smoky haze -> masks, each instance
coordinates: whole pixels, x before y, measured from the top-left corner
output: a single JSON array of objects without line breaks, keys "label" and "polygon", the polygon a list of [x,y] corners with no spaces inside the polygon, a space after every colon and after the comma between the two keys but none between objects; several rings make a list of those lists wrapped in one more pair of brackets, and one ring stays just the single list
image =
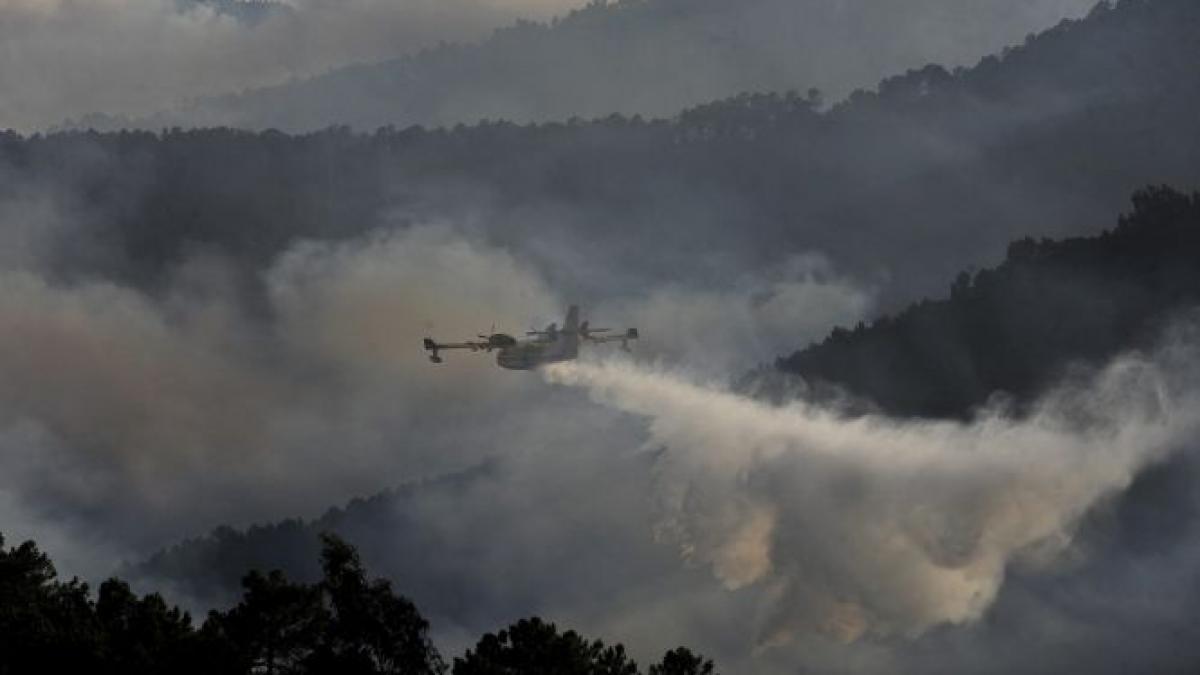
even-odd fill
[{"label": "smoky haze", "polygon": [[[538,431],[538,420],[555,412],[552,395],[530,379],[499,372],[482,357],[453,354],[443,368],[432,368],[419,347],[422,336],[462,340],[493,328],[517,333],[558,320],[566,303],[527,261],[444,224],[378,231],[340,243],[301,242],[289,247],[260,272],[264,296],[249,305],[230,262],[202,253],[183,261],[153,295],[128,285],[100,279],[64,282],[27,259],[5,273],[0,297],[3,398],[13,446],[32,446],[9,458],[3,488],[27,521],[54,513],[59,524],[77,524],[83,533],[103,523],[108,540],[128,556],[147,552],[185,531],[201,532],[215,522],[243,523],[291,514],[302,515],[403,481],[466,468],[487,457],[551,439]],[[783,350],[798,333],[771,327],[777,316],[741,314],[738,322],[706,330],[684,348],[652,339],[647,353],[679,358],[700,348],[718,358],[713,364],[749,367],[756,356],[720,353],[748,336],[765,355]],[[864,291],[796,273],[757,284],[785,284],[774,305],[788,316],[821,302],[821,317],[853,321],[868,307]],[[750,307],[749,295],[691,295],[677,288],[620,303],[657,332],[677,317],[673,302],[707,318]],[[814,339],[826,326],[811,320],[807,332]],[[102,574],[100,564],[83,568]]]},{"label": "smoky haze", "polygon": [[[635,321],[648,337],[637,354],[651,365],[603,360],[547,370],[552,387],[534,375],[499,372],[485,355],[453,354],[443,368],[427,363],[419,338],[463,339],[491,327],[512,332],[558,320],[567,300],[530,251],[490,243],[472,228],[434,222],[378,229],[340,241],[294,241],[255,272],[262,294],[245,296],[238,263],[204,250],[186,255],[152,291],[109,278],[65,279],[39,255],[46,245],[14,228],[15,253],[0,285],[0,398],[5,412],[0,506],[8,537],[36,536],[72,572],[98,577],[187,533],[294,516],[314,517],[324,508],[386,487],[496,464],[454,489],[425,488],[397,514],[391,506],[357,533],[377,567],[395,577],[437,623],[441,644],[454,646],[519,615],[538,612],[648,654],[664,642],[699,644],[738,672],[779,672],[853,662],[855,672],[888,672],[930,663],[967,665],[1002,650],[1011,634],[979,635],[991,612],[1019,625],[1031,616],[1066,623],[1067,646],[1081,651],[1105,644],[1108,632],[1069,622],[1077,604],[1050,608],[1013,594],[1102,554],[1098,575],[1119,576],[1116,592],[1137,592],[1130,570],[1141,560],[1123,549],[1092,551],[1081,534],[1091,514],[1115,502],[1148,467],[1191,460],[1194,341],[1185,330],[1150,355],[1124,357],[1098,374],[1056,390],[1024,421],[997,411],[966,424],[841,417],[838,411],[798,405],[778,409],[731,393],[721,382],[760,358],[819,337],[833,324],[852,323],[872,312],[874,291],[813,253],[727,280],[720,291],[685,276],[618,293],[590,308],[590,318],[618,328]],[[39,217],[64,236],[80,224],[31,195],[8,218]],[[1181,575],[1194,559],[1171,543],[1159,564],[1165,579]],[[1138,608],[1174,626],[1188,607]],[[960,660],[929,656],[923,649],[943,642]],[[1130,617],[1103,604],[1095,616]],[[419,529],[411,539],[396,519]]]},{"label": "smoky haze", "polygon": [[[726,672],[1120,672],[1133,662],[1164,672],[1195,665],[1197,593],[1196,318],[1186,312],[1152,345],[1095,363],[1033,396],[1024,415],[995,403],[957,422],[889,416],[803,401],[774,406],[736,392],[728,382],[754,366],[948,287],[958,270],[996,262],[1014,237],[1087,235],[1112,226],[1132,190],[1153,181],[1198,185],[1191,1],[1141,0],[1101,10],[963,74],[935,68],[907,73],[826,113],[814,100],[785,96],[727,99],[657,123],[627,120],[356,134],[337,129],[305,136],[225,130],[0,137],[0,527],[9,541],[35,537],[70,574],[99,580],[116,570],[199,611],[224,602],[250,565],[310,574],[317,529],[338,529],[363,549],[368,565],[415,599],[447,653],[514,619],[536,613],[593,636],[625,642],[643,662],[666,644],[686,644],[717,658]],[[138,114],[172,100],[413,49],[424,38],[478,35],[516,13],[564,11],[548,4],[298,4],[251,19],[210,5],[135,5],[2,3],[5,48],[32,58],[0,63],[14,91],[47,87],[45,73],[92,58],[88,81],[3,103],[33,126],[97,107]],[[663,88],[656,106],[740,88],[798,80],[810,68],[836,84],[929,58],[976,61],[986,40],[1007,41],[1087,7],[1057,3],[724,3],[695,0],[592,8],[585,17],[683,16],[656,44],[657,24],[630,30],[639,63],[663,63],[720,91]],[[428,363],[420,338],[456,340],[559,323],[568,303],[580,303],[593,323],[643,331],[632,358],[598,346],[585,361],[531,374],[499,371],[488,354],[451,353],[440,367]],[[595,90],[594,106],[624,100],[583,56],[558,60],[577,80],[548,80],[553,91]],[[447,114],[548,114],[507,100],[447,104]],[[1085,306],[1104,292],[1083,282],[1069,290]],[[723,37],[741,35],[731,51],[694,47]],[[23,41],[71,38],[61,54]],[[781,49],[742,62],[746,45]],[[238,528],[168,548],[222,524]],[[388,32],[411,17],[414,37]],[[356,111],[353,95],[324,99]],[[792,40],[795,24],[820,40]],[[791,48],[831,49],[798,59]]]},{"label": "smoky haze", "polygon": [[[0,107],[0,127],[30,130],[44,129],[95,112],[140,117],[199,96],[221,94],[317,74],[346,63],[380,60],[448,41],[473,41],[520,16],[545,18],[572,5],[538,0],[406,0],[402,2],[372,0],[247,3],[240,0],[107,0],[96,2],[63,2],[56,0],[5,0],[0,3],[0,37],[8,55],[0,66],[0,85],[6,93]],[[246,10],[253,3],[259,11]]]},{"label": "smoky haze", "polygon": [[[522,121],[601,116],[615,112],[669,117],[683,108],[745,91],[821,88],[832,102],[857,87],[871,87],[882,77],[933,62],[962,66],[1068,17],[1079,17],[1094,4],[1091,0],[1023,0],[1019,2],[927,0],[902,3],[808,0],[651,0],[597,5],[553,28],[527,23],[485,40],[491,29],[511,25],[516,18],[544,21],[576,9],[584,3],[507,0],[301,2],[277,4],[247,20],[239,0],[108,0],[98,3],[8,1],[0,5],[0,37],[14,56],[0,64],[0,83],[7,93],[0,107],[0,126],[33,131],[70,121],[83,127],[226,125],[303,131],[348,123],[369,130],[384,124],[451,124],[489,118]],[[357,66],[323,75],[337,66],[385,61],[377,66]],[[239,96],[241,91],[271,85],[275,88]],[[443,40],[460,46],[436,47]]]},{"label": "smoky haze", "polygon": [[[543,376],[554,385],[534,410],[512,410],[525,426],[523,443],[474,470],[331,512],[301,539],[293,529],[218,546],[207,555],[195,544],[141,569],[155,583],[196,564],[198,577],[265,545],[299,577],[307,573],[316,528],[335,528],[360,543],[370,563],[406,584],[435,624],[441,645],[461,649],[480,630],[532,611],[622,641],[643,659],[664,643],[702,644],[732,672],[792,672],[798,667],[839,672],[1056,672],[1065,664],[1087,663],[1103,673],[1133,652],[1153,668],[1170,669],[1194,661],[1195,653],[1163,646],[1175,639],[1162,628],[1186,623],[1194,611],[1189,570],[1195,565],[1193,480],[1195,473],[1195,327],[1187,317],[1150,352],[1129,355],[1056,387],[1022,420],[991,409],[970,422],[911,421],[875,415],[850,419],[835,409],[797,403],[779,408],[735,394],[719,382],[679,368],[606,356],[549,368]],[[1027,630],[1038,630],[1039,648],[1029,648]]]}]

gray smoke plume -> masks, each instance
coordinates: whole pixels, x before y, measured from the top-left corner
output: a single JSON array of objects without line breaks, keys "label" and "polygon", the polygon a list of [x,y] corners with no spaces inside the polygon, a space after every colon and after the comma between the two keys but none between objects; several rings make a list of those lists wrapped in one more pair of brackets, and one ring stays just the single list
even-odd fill
[{"label": "gray smoke plume", "polygon": [[[134,556],[214,525],[316,514],[331,505],[410,480],[460,470],[487,458],[571,434],[567,419],[579,406],[559,398],[536,379],[498,370],[489,355],[452,354],[441,367],[432,367],[420,346],[423,336],[460,341],[494,329],[520,335],[529,326],[559,321],[567,303],[522,257],[441,224],[375,233],[339,243],[297,242],[261,272],[265,307],[249,307],[239,292],[236,275],[220,257],[197,253],[175,270],[167,287],[153,294],[99,278],[63,282],[45,270],[36,253],[42,236],[21,237],[22,228],[10,229],[12,265],[0,277],[0,432],[10,450],[1,455],[0,487],[14,523],[58,523],[67,542],[74,532],[105,532],[105,559],[64,569],[98,576],[111,572],[116,555]],[[682,288],[649,290],[612,303],[630,313],[589,308],[592,317],[650,319],[650,329],[664,337],[674,324],[693,332],[711,363],[729,364],[742,339],[782,350],[797,333],[781,333],[778,321],[811,312],[814,317],[857,319],[869,297],[844,279],[819,277],[805,268],[746,280],[744,295],[687,294]],[[695,352],[656,336],[640,349],[648,358],[683,359]],[[753,315],[752,289],[767,289],[770,312]],[[6,536],[46,538],[37,527],[5,525]],[[58,228],[71,231],[51,210],[24,210]],[[813,319],[804,331],[813,338],[828,327]],[[703,326],[726,311],[728,320]]]},{"label": "gray smoke plume", "polygon": [[[923,0],[916,2],[758,0],[752,3],[721,0],[655,0],[647,10],[628,3],[640,25],[580,36],[568,32],[548,45],[497,40],[490,57],[463,68],[455,66],[411,73],[398,65],[375,86],[359,84],[363,69],[351,67],[309,93],[300,85],[288,104],[304,110],[223,110],[229,101],[190,102],[260,87],[290,85],[341,66],[395,59],[449,42],[475,43],[517,19],[546,20],[586,4],[580,0],[299,0],[261,4],[252,12],[242,0],[105,0],[98,2],[3,0],[0,4],[0,38],[8,56],[0,62],[0,128],[39,130],[64,123],[118,125],[145,118],[150,128],[177,125],[279,126],[296,115],[308,129],[337,124],[450,124],[499,117],[520,120],[631,113],[671,115],[683,107],[749,90],[823,88],[834,99],[857,87],[871,87],[882,77],[930,62],[963,65],[1069,16],[1081,15],[1093,0]],[[377,87],[412,79],[389,100],[373,100]],[[621,62],[625,83],[612,81],[606,62]],[[151,119],[154,113],[177,109],[181,114]],[[641,74],[646,64],[661,64],[646,77]],[[430,114],[405,115],[410,107]],[[336,107],[327,98],[341,91]]]},{"label": "gray smoke plume", "polygon": [[[723,380],[751,361],[822,336],[833,323],[853,323],[871,311],[876,293],[813,253],[706,286],[685,278],[606,292],[613,273],[596,272],[589,318],[617,328],[638,324],[647,339],[635,346],[638,362],[602,359],[549,368],[545,377],[499,371],[485,355],[454,354],[439,368],[426,361],[420,338],[465,339],[492,328],[514,333],[560,319],[569,298],[523,250],[504,248],[444,223],[381,231],[339,242],[296,242],[261,270],[261,305],[248,306],[228,262],[214,254],[192,254],[154,293],[98,278],[62,280],[42,260],[45,238],[72,232],[69,213],[34,192],[0,216],[30,226],[5,229],[11,243],[0,285],[0,526],[11,541],[34,536],[71,573],[102,578],[117,564],[213,527],[311,516],[352,498],[497,460],[496,468],[456,490],[418,492],[403,517],[420,525],[421,538],[391,540],[388,531],[364,529],[386,553],[370,563],[417,597],[449,651],[517,616],[539,613],[596,636],[626,643],[644,662],[667,644],[689,644],[718,657],[730,672],[793,672],[798,666],[853,672],[951,671],[987,661],[1012,669],[1104,661],[1122,646],[1110,625],[1135,635],[1151,663],[1178,665],[1191,655],[1157,649],[1193,612],[1185,588],[1198,554],[1186,545],[1195,529],[1187,512],[1173,531],[1158,518],[1139,536],[1161,548],[1144,558],[1128,540],[1105,544],[1127,489],[1167,462],[1189,466],[1195,426],[1195,334],[1181,331],[1154,354],[1126,356],[1099,373],[1064,383],[1021,420],[998,408],[969,423],[923,423],[872,416],[853,418],[798,402],[778,408],[731,393]],[[1035,624],[1058,640],[1020,659],[1021,629]],[[1185,489],[1139,488],[1186,504],[1194,475],[1183,472]],[[1150,585],[1136,571],[1149,565],[1158,581]]]},{"label": "gray smoke plume", "polygon": [[993,411],[970,423],[907,422],[871,416],[852,419],[798,402],[777,408],[666,372],[619,361],[560,364],[545,369],[548,381],[585,388],[599,402],[648,419],[647,448],[664,448],[657,465],[657,496],[662,509],[659,531],[690,562],[706,567],[730,592],[754,587],[767,601],[758,644],[779,646],[805,634],[824,633],[849,642],[863,637],[920,636],[936,626],[976,622],[993,604],[1012,566],[1046,568],[1071,559],[1073,537],[1082,518],[1100,503],[1126,489],[1142,469],[1165,459],[1194,435],[1197,421],[1195,389],[1183,389],[1155,361],[1130,355],[1085,382],[1068,385],[1044,399],[1035,415],[1017,421]]},{"label": "gray smoke plume", "polygon": [[74,2],[55,0],[0,0],[0,39],[7,55],[0,64],[0,86],[6,93],[0,105],[0,128],[43,129],[94,112],[142,116],[199,96],[221,94],[321,73],[337,65],[393,57],[450,40],[474,40],[520,16],[544,18],[563,9],[563,3],[540,0],[348,0],[299,0],[275,3],[256,21],[247,21],[229,9],[237,9],[242,1],[166,0],[104,0],[97,2]]}]

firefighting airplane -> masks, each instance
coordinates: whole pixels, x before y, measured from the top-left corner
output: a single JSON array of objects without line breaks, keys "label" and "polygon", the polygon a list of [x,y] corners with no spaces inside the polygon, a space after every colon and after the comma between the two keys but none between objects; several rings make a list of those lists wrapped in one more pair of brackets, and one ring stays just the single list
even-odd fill
[{"label": "firefighting airplane", "polygon": [[560,329],[554,322],[541,331],[533,330],[526,333],[527,337],[519,340],[510,335],[501,333],[479,336],[480,341],[440,344],[429,338],[424,338],[424,347],[429,353],[430,361],[439,364],[443,362],[440,352],[444,350],[469,350],[473,352],[497,352],[496,362],[502,368],[513,370],[532,370],[542,365],[577,359],[580,344],[588,342],[597,344],[619,342],[624,350],[629,350],[629,341],[639,339],[637,328],[631,328],[622,333],[610,335],[611,329],[591,328],[587,321],[580,323],[578,306],[573,305],[568,310],[564,324]]}]

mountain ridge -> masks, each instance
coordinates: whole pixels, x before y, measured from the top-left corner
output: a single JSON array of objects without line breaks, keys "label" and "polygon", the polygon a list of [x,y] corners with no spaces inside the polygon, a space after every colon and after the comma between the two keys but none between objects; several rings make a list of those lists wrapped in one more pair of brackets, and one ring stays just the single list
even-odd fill
[{"label": "mountain ridge", "polygon": [[1069,374],[1072,368],[1097,368],[1123,351],[1152,348],[1177,314],[1200,304],[1200,276],[1193,262],[1200,257],[1200,192],[1187,195],[1161,185],[1137,192],[1133,198],[1133,210],[1120,218],[1116,227],[1093,237],[1078,237],[1055,241],[1026,238],[1011,243],[1005,260],[997,267],[959,274],[945,299],[923,300],[898,313],[847,329],[838,327],[826,339],[776,361],[773,370],[801,378],[818,398],[841,399],[845,392],[892,416],[965,418],[1001,396],[1016,412],[1035,403],[1038,397]]},{"label": "mountain ridge", "polygon": [[[684,108],[745,91],[826,90],[835,101],[856,87],[869,86],[889,72],[936,61],[964,62],[967,48],[987,52],[1051,23],[1054,12],[1026,10],[1037,16],[1015,20],[986,2],[950,11],[934,2],[913,6],[884,22],[871,18],[879,7],[800,5],[780,0],[730,4],[716,0],[596,0],[548,22],[522,21],[496,30],[488,40],[474,44],[448,44],[375,64],[352,64],[311,78],[191,102],[178,110],[140,120],[92,116],[67,125],[112,128],[131,123],[142,128],[215,125],[305,131],[343,123],[365,131],[390,124],[446,126],[483,119],[504,119],[520,122],[599,117],[613,113],[657,117],[673,115]],[[928,37],[906,44],[903,35],[922,21],[936,25],[944,36],[925,47]],[[995,41],[971,34],[988,23],[1003,23],[1005,39]],[[873,44],[879,53],[848,49],[854,42]],[[856,38],[859,29],[869,32],[865,40]]]}]

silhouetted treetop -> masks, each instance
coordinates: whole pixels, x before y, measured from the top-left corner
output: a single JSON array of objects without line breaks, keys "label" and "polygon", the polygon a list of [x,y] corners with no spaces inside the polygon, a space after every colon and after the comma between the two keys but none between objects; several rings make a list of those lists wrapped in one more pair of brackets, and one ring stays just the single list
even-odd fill
[{"label": "silhouetted treetop", "polygon": [[[356,550],[336,535],[321,535],[321,581],[309,584],[290,581],[278,569],[265,574],[252,570],[243,577],[241,601],[227,611],[212,611],[197,631],[188,616],[156,594],[137,596],[126,583],[113,578],[103,583],[94,601],[85,583],[59,582],[52,562],[32,541],[7,550],[0,535],[0,675],[20,675],[31,672],[92,672],[128,675],[249,673],[439,675],[448,670],[428,636],[429,625],[409,600],[394,593],[388,581],[368,578]],[[481,638],[476,647],[453,661],[455,675],[638,675],[639,671],[620,644],[608,646],[598,640],[590,641],[571,631],[560,633],[554,625],[533,617]],[[651,667],[650,675],[713,675],[713,663],[683,647],[667,653],[662,663]]]},{"label": "silhouetted treetop", "polygon": [[243,578],[243,599],[228,612],[212,611],[200,630],[194,630],[189,615],[167,604],[158,593],[138,597],[126,583],[112,578],[102,584],[94,602],[85,583],[57,581],[53,564],[31,541],[6,551],[0,537],[0,673],[54,672],[149,673],[395,673],[436,675],[446,669],[428,637],[428,625],[409,601],[394,594],[386,581],[368,580],[353,548],[334,536],[325,536],[322,557],[326,577],[317,584],[293,584],[281,572],[250,572]]},{"label": "silhouetted treetop", "polygon": [[679,647],[666,653],[660,663],[652,665],[648,671],[648,675],[717,675],[713,661],[694,653],[686,647]]},{"label": "silhouetted treetop", "polygon": [[535,617],[521,620],[498,633],[484,635],[473,649],[468,650],[463,657],[454,659],[452,675],[638,675],[636,663],[627,657],[622,645],[606,646],[599,640],[589,642],[573,631],[559,632],[556,626]]}]

